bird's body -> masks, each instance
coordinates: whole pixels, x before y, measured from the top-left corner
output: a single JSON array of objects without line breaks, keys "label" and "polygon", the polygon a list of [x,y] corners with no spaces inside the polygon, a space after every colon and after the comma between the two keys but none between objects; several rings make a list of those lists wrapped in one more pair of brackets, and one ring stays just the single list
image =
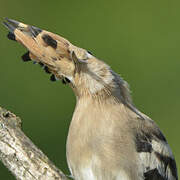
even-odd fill
[{"label": "bird's body", "polygon": [[[62,79],[70,84],[76,96],[77,101],[76,106],[71,123],[67,140],[67,160],[71,173],[75,180],[178,180],[176,165],[172,152],[165,138],[155,123],[147,116],[136,109],[132,102],[129,91],[128,84],[105,63],[99,60],[87,51],[73,45],[65,39],[55,34],[12,20],[7,19],[8,23],[4,23],[10,31],[9,38],[17,41],[24,45],[29,51],[29,58],[35,60],[42,65],[45,65],[47,70],[53,74],[54,79]],[[23,60],[27,61],[27,56],[23,56]]]},{"label": "bird's body", "polygon": [[[76,179],[81,180],[99,180],[134,179],[139,179],[138,172],[137,153],[135,149],[135,143],[133,139],[133,135],[132,130],[129,124],[133,118],[138,117],[133,113],[130,115],[127,114],[128,109],[122,104],[115,102],[114,99],[108,99],[103,103],[90,98],[86,99],[83,98],[78,100],[78,101],[71,124],[68,137],[67,146],[67,153],[68,161],[70,168]],[[87,117],[87,112],[90,114]],[[131,116],[132,119],[126,116]]]}]

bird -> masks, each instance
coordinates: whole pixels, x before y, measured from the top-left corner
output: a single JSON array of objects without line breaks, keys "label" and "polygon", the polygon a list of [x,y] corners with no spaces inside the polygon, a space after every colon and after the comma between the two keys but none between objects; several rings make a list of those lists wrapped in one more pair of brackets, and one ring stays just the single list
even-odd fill
[{"label": "bird", "polygon": [[67,40],[59,35],[53,33],[12,19],[5,18],[3,23],[9,31],[7,37],[11,40],[17,41],[29,51],[22,56],[23,61],[32,61],[39,64],[47,73],[51,74],[51,81],[62,80],[63,84],[68,84],[72,89],[76,97],[76,105],[70,125],[67,138],[66,151],[66,155],[69,169],[72,177],[76,180],[178,180],[177,168],[175,158],[165,137],[155,122],[149,117],[137,109],[132,100],[128,83],[122,77],[112,70],[108,64],[101,60],[95,57],[92,53],[85,49],[77,47]]}]

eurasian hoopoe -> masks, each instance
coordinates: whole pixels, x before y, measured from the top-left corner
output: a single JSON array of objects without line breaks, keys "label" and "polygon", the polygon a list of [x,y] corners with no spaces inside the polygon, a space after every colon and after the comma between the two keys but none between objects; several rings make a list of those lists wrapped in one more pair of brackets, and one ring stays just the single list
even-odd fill
[{"label": "eurasian hoopoe", "polygon": [[22,56],[24,61],[33,60],[45,68],[45,71],[52,74],[51,80],[62,79],[64,83],[68,83],[73,90],[77,98],[77,102],[69,130],[67,141],[67,160],[72,176],[77,180],[178,180],[176,164],[170,148],[164,136],[154,122],[147,116],[136,109],[132,102],[129,91],[128,84],[106,64],[95,57],[85,49],[79,48],[73,45],[67,40],[60,36],[47,31],[6,18],[4,24],[9,30],[8,38],[17,41],[23,45],[28,49],[28,53]]}]

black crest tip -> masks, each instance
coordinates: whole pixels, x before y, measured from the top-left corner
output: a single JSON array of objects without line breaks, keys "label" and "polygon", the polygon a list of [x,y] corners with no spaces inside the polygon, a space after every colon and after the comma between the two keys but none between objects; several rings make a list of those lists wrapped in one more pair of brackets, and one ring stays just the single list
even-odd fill
[{"label": "black crest tip", "polygon": [[7,37],[8,39],[16,41],[15,35],[13,33],[9,32],[7,35]]},{"label": "black crest tip", "polygon": [[39,62],[39,65],[42,67],[44,67],[44,64],[41,62]]},{"label": "black crest tip", "polygon": [[54,74],[53,73],[50,77],[50,80],[54,82],[56,81],[56,78]]},{"label": "black crest tip", "polygon": [[29,55],[29,52],[26,53],[21,57],[24,62],[31,61],[31,59]]},{"label": "black crest tip", "polygon": [[50,74],[52,72],[50,72],[48,67],[46,66],[45,65],[44,69],[46,73]]}]

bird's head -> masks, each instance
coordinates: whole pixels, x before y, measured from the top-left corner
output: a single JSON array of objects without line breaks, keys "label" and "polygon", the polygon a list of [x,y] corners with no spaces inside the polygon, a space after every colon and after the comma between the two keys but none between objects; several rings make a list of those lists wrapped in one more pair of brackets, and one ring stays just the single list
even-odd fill
[{"label": "bird's head", "polygon": [[33,60],[38,63],[45,68],[46,72],[52,73],[51,80],[61,79],[65,83],[69,83],[78,97],[84,96],[101,97],[105,98],[111,95],[116,96],[122,99],[126,96],[130,99],[127,83],[116,74],[111,69],[107,64],[99,60],[86,50],[75,46],[69,42],[69,41],[62,37],[53,33],[40,29],[36,27],[24,24],[17,21],[6,18],[4,24],[9,30],[8,38],[12,40],[16,40],[28,49],[28,53],[22,56],[24,61]]}]

